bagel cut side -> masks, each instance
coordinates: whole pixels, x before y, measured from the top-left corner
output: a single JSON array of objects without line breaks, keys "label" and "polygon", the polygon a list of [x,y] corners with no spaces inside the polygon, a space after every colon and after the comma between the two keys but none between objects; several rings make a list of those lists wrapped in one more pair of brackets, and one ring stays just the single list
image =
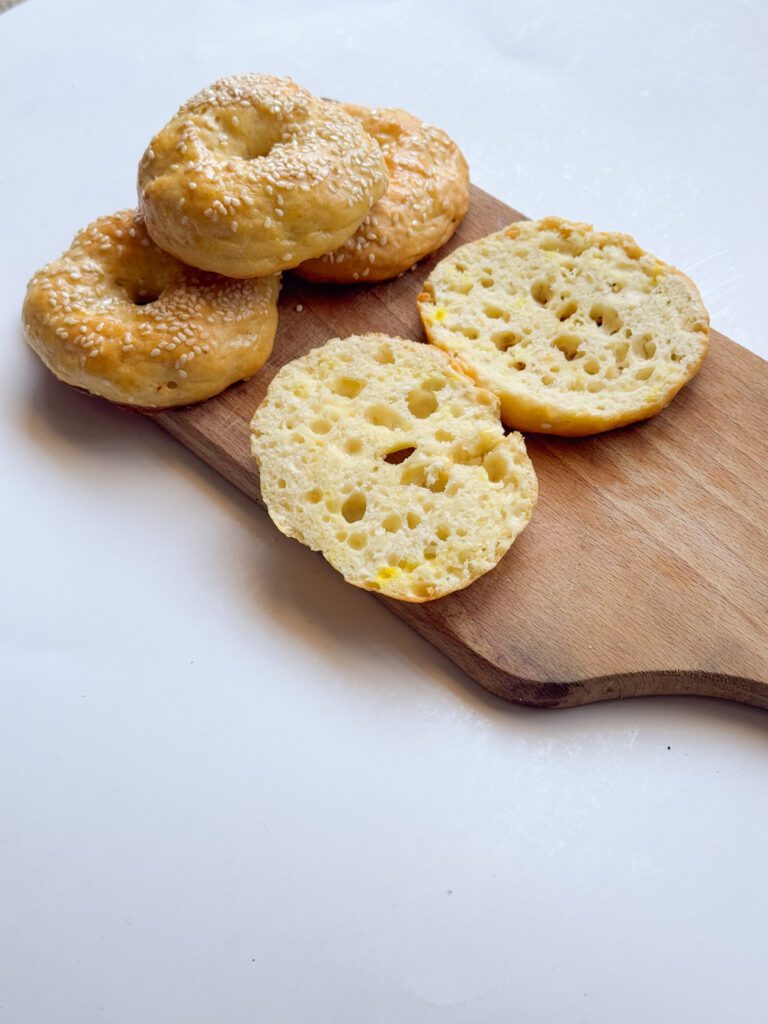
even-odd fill
[{"label": "bagel cut side", "polygon": [[464,587],[495,566],[530,519],[537,496],[537,480],[520,434],[505,435],[498,416],[498,400],[488,391],[478,388],[435,347],[379,334],[332,340],[280,369],[251,423],[251,447],[260,469],[262,495],[270,515],[280,531],[318,551],[352,584],[404,601],[419,602],[441,597]]},{"label": "bagel cut side", "polygon": [[627,235],[595,231],[591,226],[551,217],[538,221],[514,223],[506,229],[456,249],[432,271],[417,302],[429,341],[452,355],[482,385],[500,397],[502,418],[509,427],[574,437],[599,432],[651,417],[661,411],[700,368],[708,349],[709,319],[696,285],[683,273],[644,251]]}]

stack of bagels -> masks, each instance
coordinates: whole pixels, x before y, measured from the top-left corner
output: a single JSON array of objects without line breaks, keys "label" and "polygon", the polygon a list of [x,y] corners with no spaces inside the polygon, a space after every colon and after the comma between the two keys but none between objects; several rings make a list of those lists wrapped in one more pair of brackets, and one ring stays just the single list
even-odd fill
[{"label": "stack of bagels", "polygon": [[[588,226],[546,217],[461,246],[435,268],[419,295],[419,310],[430,345],[377,333],[329,341],[279,370],[252,421],[251,443],[268,511],[281,531],[322,552],[350,583],[403,600],[428,601],[464,587],[496,564],[531,518],[537,495],[536,477],[521,435],[503,428],[579,436],[629,423],[658,413],[699,369],[707,350],[708,318],[697,289],[685,275],[644,252],[629,236],[596,232]],[[372,109],[320,99],[288,79],[253,73],[221,80],[190,99],[151,140],[138,166],[139,206],[100,218],[77,234],[68,252],[32,277],[22,311],[27,340],[61,380],[123,405],[155,409],[201,401],[256,373],[270,356],[276,333],[281,272],[291,271],[313,282],[369,284],[399,276],[450,239],[468,208],[468,165],[448,135],[399,109]]]}]

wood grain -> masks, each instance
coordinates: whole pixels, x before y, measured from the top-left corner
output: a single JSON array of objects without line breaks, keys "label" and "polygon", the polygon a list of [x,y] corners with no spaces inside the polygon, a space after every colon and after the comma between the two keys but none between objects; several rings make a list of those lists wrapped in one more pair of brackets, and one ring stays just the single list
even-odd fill
[{"label": "wood grain", "polygon": [[[378,598],[493,693],[512,701],[544,707],[563,707],[612,698],[651,694],[703,694],[768,707],[768,463],[764,433],[768,417],[768,364],[714,331],[711,353],[700,375],[655,420],[591,438],[570,440],[529,435],[527,442],[539,479],[541,497],[531,524],[495,570],[465,590],[424,606]],[[281,299],[281,318],[273,357],[258,376],[201,405],[154,415],[159,424],[253,499],[260,501],[257,471],[248,448],[248,422],[280,365],[330,338],[375,330],[423,340],[415,299],[437,256],[395,281],[370,287],[317,286],[286,274]],[[456,237],[439,253],[503,227],[522,216],[474,187],[470,210]]]}]

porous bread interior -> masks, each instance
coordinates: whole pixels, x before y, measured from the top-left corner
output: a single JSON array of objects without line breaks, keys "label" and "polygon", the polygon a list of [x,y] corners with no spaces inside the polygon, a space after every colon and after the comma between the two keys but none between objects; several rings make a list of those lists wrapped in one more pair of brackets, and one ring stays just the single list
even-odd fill
[{"label": "porous bread interior", "polygon": [[576,435],[598,432],[651,416],[660,411],[698,370],[707,352],[709,319],[696,287],[683,273],[642,250],[629,236],[595,231],[592,227],[551,217],[537,222],[522,222],[457,249],[433,270],[419,299],[419,310],[430,341],[457,357],[478,382],[500,396],[502,419],[517,429]]},{"label": "porous bread interior", "polygon": [[405,601],[434,599],[466,586],[495,565],[530,519],[537,495],[536,477],[520,434],[505,436],[499,419],[497,399],[454,368],[446,356],[433,347],[378,333],[330,341],[280,369],[252,421],[252,451],[260,466],[262,495],[271,517],[281,531],[320,552],[351,583]]}]

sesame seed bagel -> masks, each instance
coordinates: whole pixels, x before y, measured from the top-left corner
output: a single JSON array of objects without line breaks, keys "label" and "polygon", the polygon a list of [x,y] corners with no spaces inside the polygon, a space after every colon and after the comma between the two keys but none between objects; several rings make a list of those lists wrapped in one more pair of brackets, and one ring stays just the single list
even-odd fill
[{"label": "sesame seed bagel", "polygon": [[389,184],[385,193],[373,207],[357,230],[340,248],[304,263],[298,269],[298,273],[309,280],[348,283],[359,281],[382,281],[403,273],[424,257],[439,248],[452,236],[467,211],[469,199],[469,180],[467,164],[459,148],[446,133],[399,109],[375,109],[345,103],[342,109],[358,120],[381,147],[389,173]]},{"label": "sesame seed bagel", "polygon": [[530,519],[537,496],[536,477],[521,434],[505,435],[499,419],[498,400],[488,391],[478,388],[436,348],[379,333],[333,340],[286,365],[277,373],[251,423],[252,452],[260,467],[262,495],[272,520],[283,533],[319,551],[351,584],[404,601],[420,602],[437,598],[464,587],[495,566]]},{"label": "sesame seed bagel", "polygon": [[237,278],[264,276],[293,266],[342,245],[354,232],[386,188],[388,177],[385,161],[377,143],[356,120],[335,104],[319,99],[289,79],[258,73],[222,79],[190,99],[152,140],[140,163],[138,179],[140,203],[150,235],[161,247],[192,266]]},{"label": "sesame seed bagel", "polygon": [[278,275],[241,282],[189,268],[158,248],[148,236],[143,219],[134,210],[126,210],[101,218],[79,232],[65,254],[38,272],[30,282],[22,311],[27,341],[55,375],[67,383],[122,404],[150,408],[177,406],[206,399],[258,371],[270,354],[277,325],[277,299],[281,282]]},{"label": "sesame seed bagel", "polygon": [[697,288],[685,274],[642,250],[630,236],[596,231],[591,226],[549,217],[540,221],[515,223],[503,231],[458,248],[433,270],[417,303],[429,340],[458,359],[475,379],[500,397],[503,422],[517,429],[575,436],[600,432],[650,417],[661,411],[700,368],[708,348],[709,320]]}]

